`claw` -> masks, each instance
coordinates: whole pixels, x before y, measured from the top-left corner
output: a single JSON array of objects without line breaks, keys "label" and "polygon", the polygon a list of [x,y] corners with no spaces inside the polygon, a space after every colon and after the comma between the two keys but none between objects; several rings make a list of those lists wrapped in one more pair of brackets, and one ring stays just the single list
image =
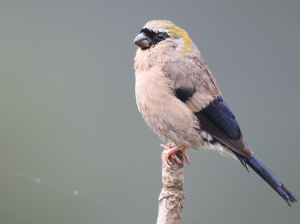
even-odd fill
[{"label": "claw", "polygon": [[178,146],[172,143],[169,143],[165,145],[161,144],[160,146],[164,148],[165,149],[162,154],[162,158],[163,162],[168,169],[170,170],[172,164],[170,164],[169,160],[169,156],[170,156],[177,161],[178,164],[182,164],[183,162],[179,159],[175,153],[180,150],[181,152],[182,150],[182,154],[187,165],[185,166],[186,168],[189,164],[189,159],[185,151],[185,149],[188,147],[182,146]]},{"label": "claw", "polygon": [[186,163],[185,167],[187,167],[189,164],[189,158],[185,151],[187,149],[183,149],[182,152],[184,159]]},{"label": "claw", "polygon": [[182,164],[182,161],[178,158],[176,154],[175,153],[171,155],[172,158],[176,160],[178,164]]}]

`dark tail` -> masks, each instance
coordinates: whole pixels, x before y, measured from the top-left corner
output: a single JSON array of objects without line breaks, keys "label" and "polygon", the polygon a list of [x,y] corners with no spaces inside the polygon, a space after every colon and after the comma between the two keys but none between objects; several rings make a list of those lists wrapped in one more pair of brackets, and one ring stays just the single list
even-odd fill
[{"label": "dark tail", "polygon": [[291,206],[290,202],[295,203],[293,202],[297,202],[297,199],[295,195],[285,187],[273,173],[260,161],[256,155],[252,154],[253,157],[249,159],[239,155],[235,153],[237,157],[243,165],[247,164],[274,189],[287,203],[290,207]]}]

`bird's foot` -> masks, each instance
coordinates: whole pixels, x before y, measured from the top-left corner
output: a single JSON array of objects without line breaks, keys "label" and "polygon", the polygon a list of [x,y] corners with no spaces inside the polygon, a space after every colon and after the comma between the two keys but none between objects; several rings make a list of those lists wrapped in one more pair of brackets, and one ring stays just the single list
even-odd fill
[{"label": "bird's foot", "polygon": [[161,144],[161,148],[162,147],[165,149],[162,154],[162,159],[164,164],[170,169],[170,164],[168,159],[169,157],[170,156],[177,161],[178,164],[182,164],[182,161],[177,157],[176,152],[180,150],[181,152],[182,150],[182,154],[187,165],[185,166],[186,168],[189,164],[189,159],[185,151],[187,147],[183,146],[178,146],[172,143],[169,143],[166,145]]}]

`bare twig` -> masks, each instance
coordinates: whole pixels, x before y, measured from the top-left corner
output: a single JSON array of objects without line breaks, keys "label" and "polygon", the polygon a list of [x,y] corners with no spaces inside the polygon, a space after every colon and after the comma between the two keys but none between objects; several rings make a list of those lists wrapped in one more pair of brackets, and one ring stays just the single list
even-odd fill
[{"label": "bare twig", "polygon": [[[185,197],[183,191],[184,175],[184,171],[183,173],[184,168],[182,164],[178,164],[175,159],[169,158],[169,161],[172,165],[170,169],[166,167],[163,162],[162,171],[162,179],[163,187],[159,197],[159,209],[157,221],[157,224],[178,224],[182,216],[182,211],[184,204],[184,199]],[[181,151],[175,153],[183,162],[183,157]]]}]

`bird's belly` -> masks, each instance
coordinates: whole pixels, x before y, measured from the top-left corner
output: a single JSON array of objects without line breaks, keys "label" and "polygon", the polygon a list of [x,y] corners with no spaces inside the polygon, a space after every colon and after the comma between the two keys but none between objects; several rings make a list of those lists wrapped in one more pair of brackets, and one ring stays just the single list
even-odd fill
[{"label": "bird's belly", "polygon": [[[149,74],[145,74],[140,80],[136,75],[136,100],[138,108],[149,127],[164,140],[174,143],[178,145],[183,145],[194,148],[200,146],[202,140],[198,131],[199,127],[198,121],[191,110],[182,102],[175,97],[173,91],[168,86],[163,76],[155,76],[155,74],[149,77]],[[162,79],[159,82],[158,79]]]},{"label": "bird's belly", "polygon": [[138,108],[148,126],[162,138],[164,139],[166,135],[165,130],[167,130],[167,125],[171,125],[172,121],[166,118],[172,116],[173,112],[168,105],[168,101],[170,101],[169,97],[162,89],[156,90],[154,86],[149,83],[146,85],[140,85],[137,81],[136,86],[136,100]]}]

